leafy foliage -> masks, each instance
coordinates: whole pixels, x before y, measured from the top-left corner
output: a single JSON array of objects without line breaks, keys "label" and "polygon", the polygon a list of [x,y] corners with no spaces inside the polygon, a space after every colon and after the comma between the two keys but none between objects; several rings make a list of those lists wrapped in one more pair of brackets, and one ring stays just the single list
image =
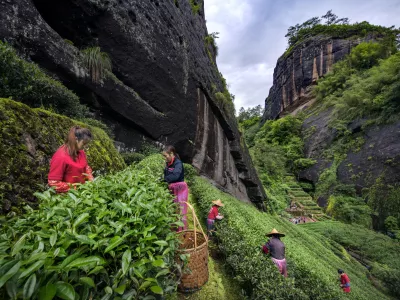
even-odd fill
[{"label": "leafy foliage", "polygon": [[84,49],[82,52],[83,54],[83,61],[86,66],[89,70],[93,82],[98,83],[105,75],[106,71],[112,72],[112,66],[111,61],[107,53],[101,51],[100,47],[92,47]]},{"label": "leafy foliage", "polygon": [[199,14],[201,6],[199,5],[201,5],[198,0],[189,0],[189,4],[190,3],[193,15],[195,15]]},{"label": "leafy foliage", "polygon": [[[253,125],[255,121],[254,120],[255,118],[261,118],[264,112],[264,110],[261,105],[256,105],[258,106],[247,108],[249,109],[244,109],[242,106],[239,110],[239,113],[237,119],[239,123],[242,123],[246,121],[250,121],[251,120],[252,125]],[[256,120],[258,121],[260,119]]]},{"label": "leafy foliage", "polygon": [[84,118],[88,112],[88,108],[80,103],[78,96],[69,90],[58,81],[53,79],[47,75],[36,65],[19,58],[14,49],[7,44],[0,41],[0,97],[9,98],[9,97],[35,108],[42,107],[70,117],[79,118]]},{"label": "leafy foliage", "polygon": [[385,221],[387,217],[392,216],[398,220],[400,220],[400,184],[390,185],[386,184],[383,175],[376,180],[375,184],[370,187],[368,191],[368,205],[372,208],[376,215],[378,222],[378,226],[375,226],[379,229],[385,229]]},{"label": "leafy foliage", "polygon": [[[333,118],[331,120],[332,125],[338,124],[336,127],[358,118],[368,117],[375,120],[379,123],[389,122],[395,119],[400,110],[400,83],[400,53],[396,53],[387,59],[382,61],[376,66],[362,73],[356,73],[346,78],[342,74],[349,71],[342,70],[347,67],[343,64],[337,67],[338,71],[335,71],[322,80],[318,85],[316,90],[318,99],[324,102],[324,107],[334,106]],[[338,84],[338,79],[343,83]]]},{"label": "leafy foliage", "polygon": [[0,99],[0,152],[2,156],[0,163],[0,202],[3,214],[10,211],[20,212],[21,208],[27,204],[33,205],[37,202],[33,192],[42,189],[47,182],[47,176],[49,169],[49,162],[53,154],[64,142],[65,137],[72,125],[78,125],[89,128],[92,132],[93,138],[86,152],[89,164],[96,175],[120,170],[126,166],[111,140],[103,130],[41,109],[33,109],[21,103],[6,99]]},{"label": "leafy foliage", "polygon": [[211,32],[213,33],[209,34],[204,38],[207,50],[208,50],[208,46],[211,46],[215,54],[215,56],[218,56],[218,46],[216,42],[217,37],[218,39],[219,32]]},{"label": "leafy foliage", "polygon": [[[8,293],[17,296],[13,298],[30,296],[34,299],[52,299],[56,296],[63,299],[84,299],[109,299],[119,297],[123,299],[149,299],[150,295],[167,293],[175,290],[177,280],[171,271],[175,268],[174,251],[177,247],[176,235],[169,227],[178,220],[170,193],[157,180],[159,174],[153,173],[151,168],[130,168],[116,174],[98,178],[93,182],[86,183],[64,195],[55,194],[52,190],[36,194],[41,200],[39,211],[30,209],[28,213],[20,217],[9,218],[3,217],[0,238],[0,293],[4,299]],[[162,157],[158,155],[146,159],[146,164],[162,166]]]},{"label": "leafy foliage", "polygon": [[[205,219],[210,207],[211,200],[218,198],[222,200],[225,205],[222,209],[225,218],[216,224],[220,250],[225,254],[226,262],[232,269],[237,279],[250,299],[341,299],[347,297],[338,289],[337,274],[337,268],[345,269],[352,281],[352,296],[356,299],[371,299],[375,297],[387,298],[373,287],[365,276],[365,268],[351,259],[344,248],[337,244],[333,245],[324,236],[314,232],[307,231],[301,226],[296,226],[278,217],[269,215],[261,212],[251,205],[242,202],[218,190],[203,179],[196,177],[190,182],[190,188],[198,203],[202,215]],[[265,241],[265,233],[269,232],[273,227],[287,234],[283,239],[286,246],[286,251],[289,273],[289,278],[285,279],[279,273],[276,267],[269,258],[261,253],[261,246]]]},{"label": "leafy foliage", "polygon": [[235,112],[235,110],[234,103],[229,99],[231,98],[227,98],[225,93],[219,92],[218,92],[214,94],[216,101],[223,110],[228,116],[234,116]]},{"label": "leafy foliage", "polygon": [[326,212],[333,217],[338,220],[348,223],[352,224],[353,223],[362,225],[368,228],[372,227],[371,226],[371,216],[372,212],[371,208],[367,205],[363,199],[359,197],[352,197],[340,195],[330,195]]}]

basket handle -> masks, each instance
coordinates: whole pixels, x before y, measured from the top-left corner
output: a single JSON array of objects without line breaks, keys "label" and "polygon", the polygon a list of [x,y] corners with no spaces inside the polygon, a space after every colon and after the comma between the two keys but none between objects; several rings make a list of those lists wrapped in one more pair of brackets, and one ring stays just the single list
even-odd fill
[{"label": "basket handle", "polygon": [[197,248],[197,235],[196,222],[199,227],[201,232],[204,237],[206,242],[208,242],[208,238],[205,234],[197,217],[195,213],[195,211],[192,205],[187,202],[186,202],[188,207],[191,209],[193,218],[194,231],[195,247],[195,251]]}]

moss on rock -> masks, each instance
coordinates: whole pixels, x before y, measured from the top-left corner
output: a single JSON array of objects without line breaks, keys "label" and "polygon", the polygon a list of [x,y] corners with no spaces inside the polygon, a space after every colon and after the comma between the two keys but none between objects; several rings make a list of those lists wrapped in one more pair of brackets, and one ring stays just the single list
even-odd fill
[{"label": "moss on rock", "polygon": [[33,194],[37,190],[44,189],[46,185],[50,159],[59,146],[62,145],[69,128],[76,124],[90,129],[93,135],[93,141],[86,152],[89,164],[96,174],[119,170],[126,166],[122,158],[114,146],[112,141],[102,129],[84,124],[64,116],[52,113],[42,109],[33,109],[21,103],[12,100],[0,98],[0,151],[2,158],[0,162],[0,200],[1,204],[0,213],[5,213],[13,210],[17,212],[26,204],[34,205],[36,200]]}]

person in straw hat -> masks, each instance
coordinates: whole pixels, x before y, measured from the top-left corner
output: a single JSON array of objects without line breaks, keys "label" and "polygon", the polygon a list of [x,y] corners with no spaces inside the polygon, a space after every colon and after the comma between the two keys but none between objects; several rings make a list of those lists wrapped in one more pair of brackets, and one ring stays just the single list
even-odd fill
[{"label": "person in straw hat", "polygon": [[278,268],[280,272],[283,276],[287,277],[287,265],[285,257],[285,247],[284,243],[279,239],[284,236],[285,236],[285,234],[278,232],[274,227],[271,232],[265,235],[270,238],[266,244],[262,247],[262,251],[266,254],[270,254],[272,260]]},{"label": "person in straw hat", "polygon": [[215,226],[214,224],[216,220],[220,220],[223,219],[223,214],[222,216],[219,212],[219,208],[224,206],[224,205],[220,199],[219,199],[212,201],[212,205],[213,204],[209,212],[207,219],[207,229],[208,237],[210,237],[215,230]]}]

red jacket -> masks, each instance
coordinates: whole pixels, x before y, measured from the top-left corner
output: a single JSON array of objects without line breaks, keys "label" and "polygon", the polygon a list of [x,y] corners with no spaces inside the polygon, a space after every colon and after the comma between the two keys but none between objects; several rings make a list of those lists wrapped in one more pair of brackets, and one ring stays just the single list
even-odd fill
[{"label": "red jacket", "polygon": [[55,186],[57,192],[66,192],[69,188],[69,184],[78,183],[83,183],[87,180],[93,180],[92,171],[90,167],[88,166],[85,152],[82,150],[78,150],[78,155],[75,161],[72,158],[68,153],[65,146],[61,146],[55,153],[52,158],[50,164],[50,170],[48,176],[48,182],[50,186]]},{"label": "red jacket", "polygon": [[340,277],[341,286],[344,292],[349,293],[350,291],[350,280],[347,274],[343,273],[342,273]]},{"label": "red jacket", "polygon": [[207,218],[211,220],[215,220],[219,212],[218,211],[218,207],[217,205],[213,205],[210,210]]}]

